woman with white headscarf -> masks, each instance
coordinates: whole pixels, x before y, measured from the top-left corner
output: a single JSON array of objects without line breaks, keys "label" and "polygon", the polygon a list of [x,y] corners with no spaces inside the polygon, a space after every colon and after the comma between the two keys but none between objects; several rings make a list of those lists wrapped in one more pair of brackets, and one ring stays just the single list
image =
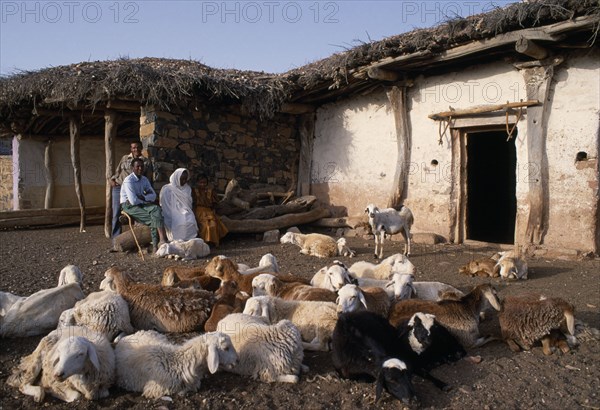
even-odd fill
[{"label": "woman with white headscarf", "polygon": [[160,205],[162,209],[167,236],[169,240],[188,240],[197,237],[198,228],[192,206],[192,196],[191,189],[187,182],[189,178],[189,172],[184,168],[177,168],[170,177],[170,183],[164,186],[160,192]]}]

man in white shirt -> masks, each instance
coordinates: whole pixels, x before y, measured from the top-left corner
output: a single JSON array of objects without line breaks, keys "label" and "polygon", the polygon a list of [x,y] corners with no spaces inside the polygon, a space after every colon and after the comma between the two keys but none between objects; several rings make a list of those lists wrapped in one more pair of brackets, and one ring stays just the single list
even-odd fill
[{"label": "man in white shirt", "polygon": [[161,208],[154,203],[157,197],[156,193],[150,184],[148,178],[143,175],[144,167],[144,162],[142,158],[136,158],[131,161],[132,169],[132,173],[124,179],[120,192],[120,204],[122,209],[134,219],[150,227],[151,231],[153,247],[153,253],[155,253],[160,245],[168,242],[164,226],[164,221]]}]

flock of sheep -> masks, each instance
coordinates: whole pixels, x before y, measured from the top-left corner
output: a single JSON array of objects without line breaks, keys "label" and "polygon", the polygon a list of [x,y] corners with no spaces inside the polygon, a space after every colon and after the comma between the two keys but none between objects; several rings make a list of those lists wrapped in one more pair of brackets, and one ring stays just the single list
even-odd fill
[{"label": "flock of sheep", "polygon": [[[48,394],[67,402],[106,398],[112,385],[153,398],[198,391],[203,378],[221,369],[265,382],[296,383],[309,369],[303,363],[305,350],[331,351],[334,368],[342,378],[376,381],[376,398],[385,390],[395,397],[406,402],[416,399],[411,380],[415,373],[445,391],[449,386],[429,373],[435,366],[464,358],[467,349],[482,346],[493,338],[480,335],[479,324],[487,310],[497,310],[502,336],[512,350],[530,349],[535,342],[542,342],[544,354],[551,354],[555,346],[566,352],[576,344],[574,306],[564,300],[535,294],[513,295],[500,301],[493,286],[483,283],[466,294],[446,283],[415,281],[415,266],[409,261],[412,215],[409,208],[380,210],[371,204],[366,209],[376,241],[375,256],[382,258],[384,236],[402,232],[407,241],[405,253],[392,255],[375,264],[360,260],[349,267],[338,261],[317,271],[310,281],[295,275],[281,273],[275,256],[267,253],[254,269],[223,256],[215,256],[204,266],[173,265],[164,270],[161,284],[136,283],[129,274],[114,267],[108,269],[98,291],[85,296],[81,290],[82,274],[73,264],[63,268],[57,286],[24,298],[0,291],[0,338],[47,334],[31,354],[22,358],[6,383],[39,402]],[[517,279],[527,279],[527,262],[510,251],[464,265],[461,274]],[[319,257],[356,256],[343,239],[337,241],[327,235],[287,232],[280,241],[300,246],[302,254]],[[167,333],[204,332],[179,345]]]}]

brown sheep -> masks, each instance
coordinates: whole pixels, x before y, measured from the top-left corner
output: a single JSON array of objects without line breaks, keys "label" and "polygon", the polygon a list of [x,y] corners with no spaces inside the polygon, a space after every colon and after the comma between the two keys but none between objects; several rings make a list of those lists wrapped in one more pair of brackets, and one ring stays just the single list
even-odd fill
[{"label": "brown sheep", "polygon": [[[558,297],[548,298],[538,294],[527,294],[518,296],[509,296],[502,302],[502,309],[499,315],[499,320],[503,338],[513,351],[530,350],[533,344],[538,341],[542,342],[544,355],[552,354],[551,346],[556,338],[551,332],[560,330],[567,331],[573,336],[575,331],[574,306]],[[559,347],[564,351],[564,345],[559,343]]]},{"label": "brown sheep", "polygon": [[234,281],[222,281],[219,289],[214,294],[218,297],[218,300],[213,307],[211,314],[204,326],[206,332],[211,332],[216,331],[219,321],[231,313],[241,313],[244,309],[246,300],[251,296],[239,291],[237,283]]},{"label": "brown sheep", "polygon": [[161,283],[162,286],[182,287],[181,288],[191,287],[198,288],[214,292],[218,289],[221,283],[219,279],[206,274],[204,266],[193,267],[179,266],[176,265],[165,268]]},{"label": "brown sheep", "polygon": [[129,305],[131,322],[136,329],[145,330],[156,330],[160,332],[188,332],[202,330],[204,324],[210,315],[213,306],[216,300],[213,292],[197,289],[187,289],[164,287],[159,285],[134,283],[128,274],[121,272],[118,268],[112,267],[105,272],[105,277],[113,282],[117,291]]},{"label": "brown sheep", "polygon": [[300,282],[283,282],[272,274],[264,273],[255,277],[252,282],[252,296],[274,296],[286,300],[313,301],[320,301],[335,302],[338,294],[328,289],[314,287]]},{"label": "brown sheep", "polygon": [[398,301],[392,306],[388,319],[392,325],[397,326],[401,323],[408,320],[417,312],[427,313],[435,315],[437,320],[453,334],[465,348],[478,347],[492,340],[490,337],[480,337],[479,330],[480,312],[485,308],[488,301],[495,310],[500,310],[500,305],[493,287],[489,284],[483,284],[476,287],[469,293],[458,300],[429,301],[416,299],[402,300]]},{"label": "brown sheep", "polygon": [[490,277],[499,277],[499,266],[496,266],[497,262],[494,258],[486,257],[471,261],[465,265],[459,268],[459,273],[471,276]]}]

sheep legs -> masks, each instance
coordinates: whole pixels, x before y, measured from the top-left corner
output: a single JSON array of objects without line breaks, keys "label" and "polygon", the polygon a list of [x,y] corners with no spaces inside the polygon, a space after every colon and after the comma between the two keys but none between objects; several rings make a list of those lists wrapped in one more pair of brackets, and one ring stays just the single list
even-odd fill
[{"label": "sheep legs", "polygon": [[400,231],[405,240],[405,244],[404,253],[405,256],[410,256],[411,238],[412,235],[406,227],[404,227]]},{"label": "sheep legs", "polygon": [[382,258],[383,254],[383,244],[385,236],[385,232],[384,231],[380,231],[380,232],[375,233],[375,248],[374,255],[375,259],[379,259]]},{"label": "sheep legs", "polygon": [[40,402],[44,400],[45,394],[44,389],[40,386],[34,386],[30,384],[24,384],[18,389],[24,394],[33,397],[34,401],[39,403]]}]

